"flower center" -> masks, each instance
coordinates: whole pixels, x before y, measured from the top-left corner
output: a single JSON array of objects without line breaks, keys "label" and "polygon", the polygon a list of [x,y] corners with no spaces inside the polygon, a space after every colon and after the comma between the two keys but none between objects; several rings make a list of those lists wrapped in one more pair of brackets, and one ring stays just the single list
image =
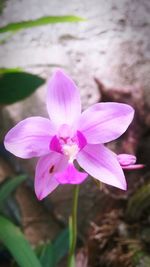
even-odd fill
[{"label": "flower center", "polygon": [[67,156],[68,156],[69,160],[69,162],[73,162],[73,161],[76,157],[77,154],[79,150],[79,148],[77,144],[67,145],[69,144],[65,144],[62,146],[63,154]]},{"label": "flower center", "polygon": [[61,126],[58,132],[58,135],[53,137],[50,144],[50,149],[59,153],[63,154],[67,156],[69,161],[70,162],[72,163],[76,157],[76,156],[78,153],[87,143],[86,139],[83,134],[79,131],[77,131],[74,133],[68,125],[65,124]]}]

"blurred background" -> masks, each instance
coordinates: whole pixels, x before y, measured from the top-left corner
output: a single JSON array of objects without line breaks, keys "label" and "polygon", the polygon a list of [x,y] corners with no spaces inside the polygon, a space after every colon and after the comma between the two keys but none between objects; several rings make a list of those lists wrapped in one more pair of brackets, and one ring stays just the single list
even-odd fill
[{"label": "blurred background", "polygon": [[145,164],[145,169],[125,173],[128,183],[128,191],[124,193],[120,190],[104,185],[98,185],[90,178],[81,185],[79,200],[78,219],[78,238],[76,260],[76,267],[150,267],[150,216],[149,212],[150,200],[150,99],[150,0],[124,0],[120,1],[110,0],[84,0],[80,1],[56,0],[0,0],[0,267],[7,267],[43,267],[66,266],[66,257],[68,250],[68,218],[71,209],[72,187],[67,185],[60,187],[48,197],[40,202],[36,198],[33,187],[35,164],[37,160],[24,160],[14,157],[5,150],[3,144],[5,133],[19,121],[30,116],[41,116],[48,117],[45,102],[45,94],[48,80],[56,68],[62,68],[73,78],[80,90],[83,110],[92,104],[102,101],[107,101],[127,103],[133,106],[135,110],[135,118],[128,130],[120,139],[107,145],[117,153],[129,153],[137,155],[137,162]]}]

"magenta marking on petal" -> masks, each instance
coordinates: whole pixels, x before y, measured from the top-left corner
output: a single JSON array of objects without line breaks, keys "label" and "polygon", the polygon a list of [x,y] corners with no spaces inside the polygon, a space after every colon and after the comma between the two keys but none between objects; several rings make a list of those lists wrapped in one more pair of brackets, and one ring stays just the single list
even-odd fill
[{"label": "magenta marking on petal", "polygon": [[60,143],[58,137],[55,135],[52,139],[50,143],[50,150],[53,151],[60,153],[62,153],[62,151]]},{"label": "magenta marking on petal", "polygon": [[80,149],[80,150],[84,148],[87,144],[87,141],[85,137],[82,133],[83,132],[77,131],[77,135],[78,145]]},{"label": "magenta marking on petal", "polygon": [[55,166],[56,165],[52,165],[49,170],[49,173],[52,174],[54,172]]}]

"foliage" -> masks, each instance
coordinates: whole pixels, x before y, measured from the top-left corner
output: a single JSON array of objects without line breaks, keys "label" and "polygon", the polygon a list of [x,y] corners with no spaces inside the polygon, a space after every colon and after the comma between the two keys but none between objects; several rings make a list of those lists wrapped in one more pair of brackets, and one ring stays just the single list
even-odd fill
[{"label": "foliage", "polygon": [[6,26],[0,27],[0,33],[2,33],[10,31],[16,31],[28,28],[40,26],[48,24],[60,23],[69,22],[77,22],[84,21],[84,19],[80,17],[71,15],[67,15],[65,16],[48,16],[43,17],[33,20],[24,21],[13,23],[7,24]]},{"label": "foliage", "polygon": [[31,95],[35,90],[45,82],[45,80],[35,75],[21,71],[17,69],[1,69],[0,74],[0,104],[11,104],[20,100],[22,100],[27,97]]},{"label": "foliage", "polygon": [[[56,267],[57,263],[65,256],[68,251],[69,245],[69,233],[68,229],[63,230],[53,242],[50,242],[39,247],[34,252],[24,235],[19,228],[14,225],[11,221],[4,217],[5,216],[0,215],[0,241],[2,242],[12,255],[17,263],[21,267]],[[3,205],[13,191],[24,181],[28,178],[24,175],[21,175],[10,179],[3,183],[0,188],[0,207]],[[2,213],[2,209],[0,212]]]},{"label": "foliage", "polygon": [[43,245],[37,249],[37,253],[39,257],[43,267],[56,267],[60,260],[67,254],[69,247],[69,232],[68,228],[67,228],[63,230],[53,242],[49,242],[48,244]]},{"label": "foliage", "polygon": [[12,178],[6,181],[0,188],[0,208],[3,204],[3,203],[8,197],[22,182],[26,180],[27,177],[25,175],[22,175],[18,176],[14,178]]},{"label": "foliage", "polygon": [[0,239],[7,248],[11,253],[18,264],[22,267],[41,267],[41,265],[39,261],[31,248],[30,244],[28,242],[25,238],[20,229],[13,224],[7,219],[2,216],[0,216]]}]

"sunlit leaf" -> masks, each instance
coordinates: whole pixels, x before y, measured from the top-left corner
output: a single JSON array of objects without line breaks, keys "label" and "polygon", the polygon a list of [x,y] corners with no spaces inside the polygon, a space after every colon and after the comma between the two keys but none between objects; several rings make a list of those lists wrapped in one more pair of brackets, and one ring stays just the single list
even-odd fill
[{"label": "sunlit leaf", "polygon": [[19,68],[0,68],[0,75],[8,73],[21,72],[22,70],[22,69],[18,67]]},{"label": "sunlit leaf", "polygon": [[18,227],[17,227],[13,224],[7,219],[1,216],[0,217],[0,239],[1,241],[6,247],[12,255],[20,267],[42,267],[38,259],[32,249],[30,245]]},{"label": "sunlit leaf", "polygon": [[25,21],[13,23],[7,24],[6,26],[0,27],[0,33],[3,33],[9,31],[17,31],[23,29],[34,27],[40,26],[48,24],[60,23],[71,22],[78,22],[86,20],[80,17],[71,15],[66,15],[68,16],[50,16],[38,18],[39,19]]},{"label": "sunlit leaf", "polygon": [[16,71],[6,71],[5,69],[5,73],[3,70],[3,74],[1,71],[0,78],[0,104],[11,104],[20,100],[22,100],[30,95],[40,86],[45,82],[45,80],[35,75],[29,73]]}]

